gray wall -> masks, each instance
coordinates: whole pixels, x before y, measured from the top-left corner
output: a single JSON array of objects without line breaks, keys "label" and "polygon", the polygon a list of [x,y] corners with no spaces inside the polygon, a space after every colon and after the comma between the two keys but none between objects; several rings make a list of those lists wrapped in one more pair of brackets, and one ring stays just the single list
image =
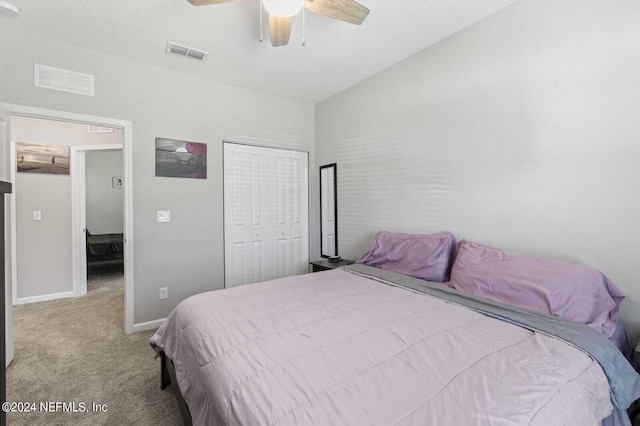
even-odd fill
[{"label": "gray wall", "polygon": [[112,151],[102,151],[86,152],[85,157],[85,183],[86,227],[92,234],[123,233],[124,192],[122,188],[114,188],[112,184],[112,177],[123,177],[123,164],[122,149]]},{"label": "gray wall", "polygon": [[[180,301],[196,293],[223,287],[223,228],[222,139],[260,143],[309,151],[311,165],[315,164],[314,120],[314,106],[260,93],[254,91],[40,38],[0,29],[0,39],[12,42],[0,44],[0,101],[11,103],[127,120],[133,122],[133,147],[134,271],[134,323],[141,323],[166,317]],[[208,180],[154,177],[154,137],[165,137],[208,143]],[[89,97],[36,88],[33,84],[33,66],[35,62],[96,75],[96,97]],[[317,256],[317,217],[312,214],[310,232],[311,257]],[[317,175],[310,173],[310,211],[317,211]],[[171,223],[156,223],[156,210],[171,210]],[[159,301],[158,288],[169,287],[169,299]],[[194,61],[187,66],[199,66]]]},{"label": "gray wall", "polygon": [[[71,175],[16,173],[15,189],[17,237],[17,298],[22,299],[28,297],[43,296],[72,291],[72,232]],[[12,141],[65,146],[100,145],[121,144],[123,139],[122,130],[117,130],[112,133],[89,133],[86,125],[13,116],[11,120],[11,135]],[[33,211],[42,211],[42,221],[33,221]]]},{"label": "gray wall", "polygon": [[[49,295],[72,291],[72,249],[71,226],[71,181],[70,176],[29,174],[18,173],[15,184],[16,191],[17,243],[17,294],[18,300],[30,297]],[[42,211],[42,221],[33,221],[31,213],[36,210]]]},{"label": "gray wall", "polygon": [[604,1],[588,0],[523,0],[316,106],[317,165],[338,162],[340,255],[357,259],[369,246],[377,229],[420,232],[452,230],[457,237],[478,241],[514,252],[559,259],[594,266],[609,276],[628,295],[622,306],[623,319],[636,342],[640,328],[640,256],[636,245],[640,238],[640,142],[640,57],[638,53],[640,36],[640,2],[629,0]]}]

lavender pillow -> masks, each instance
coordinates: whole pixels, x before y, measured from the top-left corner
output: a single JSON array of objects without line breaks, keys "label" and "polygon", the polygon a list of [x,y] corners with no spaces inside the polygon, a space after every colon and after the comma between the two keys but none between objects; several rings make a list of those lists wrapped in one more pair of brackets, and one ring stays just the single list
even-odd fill
[{"label": "lavender pillow", "polygon": [[367,265],[430,281],[443,282],[448,280],[449,268],[455,246],[455,240],[452,234],[448,232],[427,235],[395,233],[380,231],[376,236],[372,247],[369,252],[356,262]]},{"label": "lavender pillow", "polygon": [[459,244],[457,257],[452,269],[450,286],[461,291],[507,304],[554,315],[572,321],[583,323],[609,337],[613,335],[617,326],[619,305],[624,297],[618,288],[600,272],[592,268],[556,261],[507,254],[499,250],[471,242],[463,241]]}]

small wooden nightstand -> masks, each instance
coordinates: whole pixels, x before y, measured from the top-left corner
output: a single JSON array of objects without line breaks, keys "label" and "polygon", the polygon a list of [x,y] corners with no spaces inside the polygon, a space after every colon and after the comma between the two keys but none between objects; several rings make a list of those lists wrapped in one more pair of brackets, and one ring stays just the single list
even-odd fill
[{"label": "small wooden nightstand", "polygon": [[343,259],[338,262],[330,262],[326,259],[315,261],[310,263],[312,267],[312,272],[316,272],[334,269],[338,267],[345,266],[354,263],[354,260]]}]

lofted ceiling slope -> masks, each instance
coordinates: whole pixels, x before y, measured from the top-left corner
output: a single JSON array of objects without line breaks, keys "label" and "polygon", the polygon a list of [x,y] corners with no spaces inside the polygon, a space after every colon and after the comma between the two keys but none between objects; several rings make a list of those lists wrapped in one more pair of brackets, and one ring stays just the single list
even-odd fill
[{"label": "lofted ceiling slope", "polygon": [[[290,45],[273,48],[268,37],[267,15],[264,16],[264,41],[259,43],[259,0],[246,0],[210,6],[194,7],[185,0],[52,0],[44,1],[12,0],[22,11],[22,16],[12,19],[3,18],[2,24],[11,30],[35,35],[241,86],[311,104],[316,104],[515,2],[511,0],[359,0],[372,11],[361,27],[306,12],[306,47],[302,47],[302,18],[299,14],[294,19]],[[203,62],[170,56],[164,53],[167,40],[209,52],[209,57]]]}]

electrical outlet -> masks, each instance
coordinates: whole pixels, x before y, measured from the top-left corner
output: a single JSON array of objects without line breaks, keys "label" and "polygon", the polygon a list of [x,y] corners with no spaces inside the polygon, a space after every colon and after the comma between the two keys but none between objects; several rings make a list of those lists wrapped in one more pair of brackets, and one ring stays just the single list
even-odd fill
[{"label": "electrical outlet", "polygon": [[170,211],[157,211],[157,222],[170,222]]},{"label": "electrical outlet", "polygon": [[33,211],[33,220],[36,221],[40,221],[42,217],[41,211]]},{"label": "electrical outlet", "polygon": [[164,287],[159,289],[159,296],[160,300],[163,300],[168,298],[168,288],[166,287]]}]

